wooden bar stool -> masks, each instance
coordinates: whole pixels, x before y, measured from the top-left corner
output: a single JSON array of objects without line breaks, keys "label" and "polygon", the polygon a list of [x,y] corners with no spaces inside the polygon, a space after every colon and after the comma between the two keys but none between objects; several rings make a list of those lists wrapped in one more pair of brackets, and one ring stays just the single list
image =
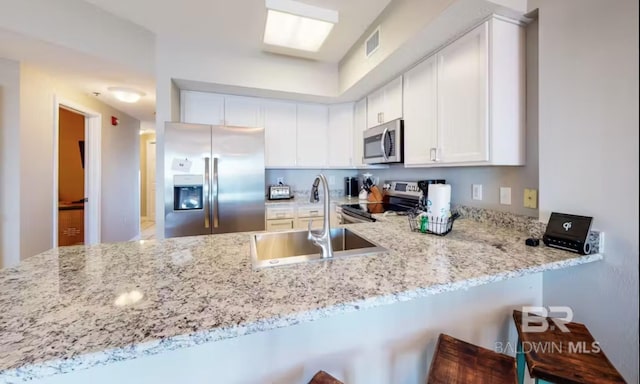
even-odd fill
[{"label": "wooden bar stool", "polygon": [[344,383],[336,379],[335,378],[324,371],[318,371],[314,376],[308,384],[344,384]]},{"label": "wooden bar stool", "polygon": [[437,344],[435,354],[432,360],[427,381],[427,384],[454,384],[458,383],[479,384],[513,384],[517,383],[515,358],[492,351],[454,338],[444,334],[440,334]]},{"label": "wooden bar stool", "polygon": [[569,332],[565,332],[549,318],[540,318],[541,322],[545,320],[549,326],[546,331],[528,332],[523,331],[522,311],[513,311],[513,317],[518,334],[517,357],[518,379],[520,384],[523,384],[525,366],[528,367],[530,376],[535,379],[537,383],[579,384],[592,383],[625,383],[625,381],[608,359],[586,327],[582,324],[572,322],[564,323]]}]

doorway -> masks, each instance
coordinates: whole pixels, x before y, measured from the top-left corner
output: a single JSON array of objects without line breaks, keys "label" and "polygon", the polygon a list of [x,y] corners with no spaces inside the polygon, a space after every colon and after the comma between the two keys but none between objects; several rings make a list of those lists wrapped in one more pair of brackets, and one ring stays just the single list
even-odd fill
[{"label": "doorway", "polygon": [[80,244],[96,244],[100,242],[101,217],[100,213],[101,163],[101,115],[75,103],[59,99],[54,97],[54,145],[53,168],[53,228],[52,239],[53,247]]},{"label": "doorway", "polygon": [[142,131],[140,139],[140,201],[140,240],[147,240],[155,238],[155,212],[156,174],[155,170],[156,166],[156,136],[154,131]]},{"label": "doorway", "polygon": [[86,200],[85,185],[85,116],[74,111],[61,106],[58,111],[59,121],[58,146],[58,246],[78,245],[85,243],[84,206]]}]

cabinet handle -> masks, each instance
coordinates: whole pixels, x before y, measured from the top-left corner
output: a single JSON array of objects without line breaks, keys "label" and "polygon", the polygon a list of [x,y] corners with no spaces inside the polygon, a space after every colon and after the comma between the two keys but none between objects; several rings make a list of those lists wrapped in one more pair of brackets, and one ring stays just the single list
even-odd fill
[{"label": "cabinet handle", "polygon": [[318,214],[318,210],[312,210],[314,211],[309,211],[309,214],[312,215],[316,215]]}]

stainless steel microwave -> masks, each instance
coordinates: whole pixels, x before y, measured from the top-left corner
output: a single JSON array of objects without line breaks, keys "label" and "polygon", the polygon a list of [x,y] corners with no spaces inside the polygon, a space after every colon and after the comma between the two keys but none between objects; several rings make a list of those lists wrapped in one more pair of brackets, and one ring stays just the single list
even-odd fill
[{"label": "stainless steel microwave", "polygon": [[368,129],[363,132],[363,163],[368,164],[399,163],[403,162],[403,119],[396,119],[372,128]]}]

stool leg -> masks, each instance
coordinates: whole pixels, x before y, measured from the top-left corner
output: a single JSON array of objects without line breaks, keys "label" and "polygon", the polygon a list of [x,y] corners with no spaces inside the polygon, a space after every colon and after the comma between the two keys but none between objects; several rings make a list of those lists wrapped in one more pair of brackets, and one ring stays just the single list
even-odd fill
[{"label": "stool leg", "polygon": [[524,374],[526,365],[524,353],[522,349],[522,345],[520,339],[518,338],[516,354],[517,364],[518,383],[523,384],[524,382]]}]

